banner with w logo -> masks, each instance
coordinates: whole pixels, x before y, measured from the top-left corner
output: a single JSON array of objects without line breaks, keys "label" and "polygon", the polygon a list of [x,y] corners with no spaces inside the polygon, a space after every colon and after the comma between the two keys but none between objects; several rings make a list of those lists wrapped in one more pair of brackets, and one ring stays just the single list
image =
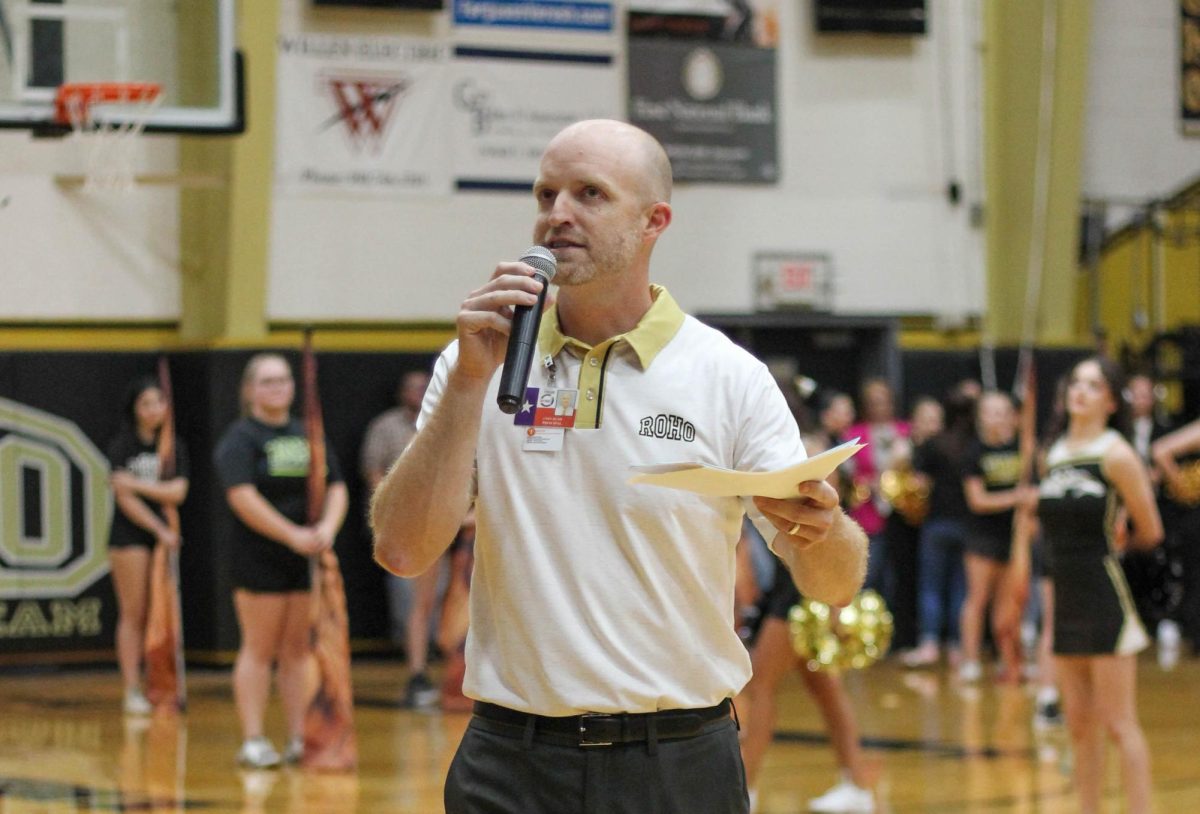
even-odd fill
[{"label": "banner with w logo", "polygon": [[446,105],[449,51],[443,43],[380,37],[346,37],[326,35],[280,36],[277,105],[277,186],[288,191],[349,191],[383,195],[450,192],[451,182],[448,111]]}]

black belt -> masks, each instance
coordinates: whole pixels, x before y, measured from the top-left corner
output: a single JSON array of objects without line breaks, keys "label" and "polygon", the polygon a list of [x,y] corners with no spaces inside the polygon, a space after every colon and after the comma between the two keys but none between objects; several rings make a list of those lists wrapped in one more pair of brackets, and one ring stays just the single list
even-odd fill
[{"label": "black belt", "polygon": [[484,721],[500,725],[513,736],[583,747],[608,746],[618,744],[689,738],[701,734],[714,722],[730,718],[731,700],[726,699],[717,705],[707,708],[668,710],[651,713],[588,713],[572,716],[543,716],[522,712],[485,702],[474,702],[474,715]]}]

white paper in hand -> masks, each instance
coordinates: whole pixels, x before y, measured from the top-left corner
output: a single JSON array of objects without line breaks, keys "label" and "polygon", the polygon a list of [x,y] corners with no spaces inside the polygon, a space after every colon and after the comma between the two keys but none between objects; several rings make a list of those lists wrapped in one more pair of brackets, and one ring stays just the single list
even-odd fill
[{"label": "white paper in hand", "polygon": [[628,482],[678,489],[708,496],[760,496],[784,499],[796,496],[798,483],[813,480],[824,480],[842,463],[866,446],[856,438],[785,469],[765,472],[743,472],[689,462],[648,465],[634,465],[630,467],[634,473]]}]

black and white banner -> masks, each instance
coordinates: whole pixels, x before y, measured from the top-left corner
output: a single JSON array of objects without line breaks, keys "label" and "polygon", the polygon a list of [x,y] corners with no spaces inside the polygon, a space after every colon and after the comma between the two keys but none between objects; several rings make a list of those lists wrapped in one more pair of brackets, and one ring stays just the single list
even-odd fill
[{"label": "black and white banner", "polygon": [[629,13],[628,120],[656,136],[666,148],[677,181],[767,184],[778,181],[775,36],[778,28],[772,11],[743,4],[717,13],[681,13],[673,7],[669,13],[641,4]]},{"label": "black and white banner", "polygon": [[587,118],[621,118],[619,92],[611,54],[565,53],[508,50],[460,46],[455,49],[454,78],[452,93],[456,188],[463,190],[528,190],[536,176],[540,155],[549,141],[562,127]]},{"label": "black and white banner", "polygon": [[1200,0],[1181,0],[1181,27],[1179,92],[1182,129],[1185,135],[1200,135]]},{"label": "black and white banner", "polygon": [[355,36],[304,35],[279,37],[278,46],[276,182],[281,189],[298,192],[356,192],[376,194],[443,193],[450,192],[450,154],[448,90],[449,45],[437,41]]}]

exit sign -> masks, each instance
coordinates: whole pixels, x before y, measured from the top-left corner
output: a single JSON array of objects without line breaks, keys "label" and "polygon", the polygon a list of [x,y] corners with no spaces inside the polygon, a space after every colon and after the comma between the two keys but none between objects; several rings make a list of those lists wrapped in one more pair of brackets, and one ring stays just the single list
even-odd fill
[{"label": "exit sign", "polygon": [[754,257],[755,304],[759,310],[770,310],[778,308],[803,308],[815,310],[831,310],[833,305],[833,280],[832,263],[829,255],[812,253],[758,253]]}]

